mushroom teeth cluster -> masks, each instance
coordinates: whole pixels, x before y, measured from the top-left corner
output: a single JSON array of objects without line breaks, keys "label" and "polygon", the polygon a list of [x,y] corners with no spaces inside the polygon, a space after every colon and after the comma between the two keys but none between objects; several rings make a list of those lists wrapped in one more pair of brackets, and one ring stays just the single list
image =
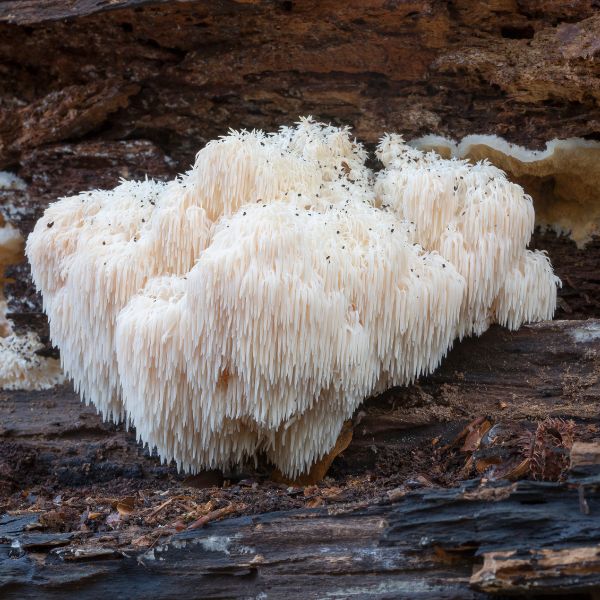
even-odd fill
[{"label": "mushroom teeth cluster", "polygon": [[112,191],[95,191],[60,200],[49,207],[26,242],[36,286],[42,291],[53,340],[60,348],[63,365],[83,397],[108,417],[128,419],[141,439],[183,469],[226,468],[262,453],[291,478],[306,470],[333,447],[343,424],[365,397],[391,386],[405,384],[435,369],[456,338],[483,331],[494,321],[515,329],[525,321],[551,318],[555,307],[557,282],[546,255],[525,250],[534,226],[531,199],[489,164],[440,159],[407,147],[399,136],[385,136],[377,150],[384,167],[377,175],[365,166],[367,154],[347,130],[316,123],[309,118],[271,134],[254,131],[233,132],[200,150],[193,169],[170,183],[123,182]]},{"label": "mushroom teeth cluster", "polygon": [[554,276],[547,254],[526,249],[534,228],[535,215],[531,198],[517,185],[508,181],[504,173],[485,160],[472,165],[467,160],[443,159],[433,152],[425,153],[405,145],[400,135],[387,135],[380,143],[376,154],[385,167],[378,175],[375,185],[378,206],[391,210],[398,218],[410,221],[416,228],[416,241],[428,250],[437,252],[449,261],[465,279],[466,284],[457,336],[480,335],[494,322],[515,329],[525,322],[532,322],[551,318],[556,308],[556,288],[561,282]]}]

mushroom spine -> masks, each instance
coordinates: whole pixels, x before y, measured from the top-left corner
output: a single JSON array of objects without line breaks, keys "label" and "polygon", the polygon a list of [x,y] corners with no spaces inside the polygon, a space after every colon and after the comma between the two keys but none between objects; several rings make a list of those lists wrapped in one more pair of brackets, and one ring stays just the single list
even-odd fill
[{"label": "mushroom spine", "polygon": [[525,250],[533,229],[532,199],[490,164],[441,159],[406,146],[400,136],[384,136],[377,153],[384,167],[378,174],[366,167],[366,152],[347,129],[317,124],[309,118],[271,134],[241,131],[211,142],[198,153],[193,169],[171,182],[123,182],[112,191],[93,191],[60,200],[50,206],[28,239],[27,250],[35,283],[42,292],[52,338],[60,348],[63,365],[83,397],[108,417],[129,419],[141,439],[186,470],[229,466],[262,452],[288,476],[300,474],[332,448],[343,424],[365,397],[391,386],[406,384],[436,368],[456,338],[483,332],[494,321],[515,329],[524,322],[550,318],[555,310],[557,280],[545,254]]}]

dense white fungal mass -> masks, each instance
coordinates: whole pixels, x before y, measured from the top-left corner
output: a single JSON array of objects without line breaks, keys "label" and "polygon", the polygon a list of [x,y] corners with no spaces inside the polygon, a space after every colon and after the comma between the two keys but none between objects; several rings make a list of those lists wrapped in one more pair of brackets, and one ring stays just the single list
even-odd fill
[{"label": "dense white fungal mass", "polygon": [[282,128],[278,133],[236,132],[205,146],[191,171],[170,183],[124,182],[112,191],[95,191],[60,200],[49,207],[29,238],[27,248],[34,278],[43,295],[53,340],[60,346],[63,365],[83,396],[107,416],[130,419],[141,439],[186,470],[230,466],[262,452],[289,477],[301,473],[332,448],[343,424],[365,397],[394,385],[405,384],[435,369],[456,338],[483,331],[494,321],[515,329],[524,321],[551,318],[555,307],[557,280],[545,255],[525,250],[534,225],[531,200],[500,171],[485,163],[471,166],[462,161],[440,159],[405,146],[399,136],[386,136],[377,150],[385,168],[377,175],[365,166],[366,152],[345,130],[304,120],[293,128]]},{"label": "dense white fungal mass", "polygon": [[386,168],[378,174],[375,187],[379,204],[388,207],[400,218],[414,222],[416,229],[416,241],[428,250],[438,252],[452,264],[465,279],[466,284],[457,336],[481,334],[494,322],[517,329],[522,323],[543,320],[553,314],[555,308],[557,280],[552,273],[548,258],[543,253],[526,251],[534,226],[535,216],[531,200],[519,186],[508,181],[502,171],[484,161],[473,165],[465,161],[443,159],[433,152],[425,154],[404,144],[399,136],[386,136],[378,148],[378,156]]}]

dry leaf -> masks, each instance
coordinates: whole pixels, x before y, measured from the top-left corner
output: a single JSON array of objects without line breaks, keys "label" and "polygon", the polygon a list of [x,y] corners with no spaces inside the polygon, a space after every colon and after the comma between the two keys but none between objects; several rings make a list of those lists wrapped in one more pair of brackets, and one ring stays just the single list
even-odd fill
[{"label": "dry leaf", "polygon": [[116,503],[116,509],[121,516],[125,516],[130,514],[133,512],[135,503],[135,496],[129,496],[123,498]]},{"label": "dry leaf", "polygon": [[335,502],[335,501],[339,501],[343,498],[344,492],[341,488],[337,487],[329,487],[331,488],[326,488],[321,491],[321,494],[324,499]]},{"label": "dry leaf", "polygon": [[138,547],[145,547],[150,546],[153,542],[152,538],[151,540],[147,535],[143,535],[131,541],[133,546]]},{"label": "dry leaf", "polygon": [[317,485],[313,485],[311,486],[307,486],[304,490],[304,495],[305,497],[312,496],[319,493],[319,489]]},{"label": "dry leaf", "polygon": [[324,500],[320,497],[316,497],[311,499],[306,502],[305,507],[308,508],[315,508],[323,505],[324,504]]},{"label": "dry leaf", "polygon": [[479,446],[482,438],[485,434],[492,426],[490,421],[486,419],[478,418],[467,427],[467,433],[462,446],[460,449],[463,452],[474,452]]},{"label": "dry leaf", "polygon": [[201,517],[188,526],[187,529],[191,530],[203,527],[211,521],[217,520],[222,518],[234,512],[241,511],[245,508],[245,505],[235,505],[231,504],[223,508],[218,509],[207,514]]}]

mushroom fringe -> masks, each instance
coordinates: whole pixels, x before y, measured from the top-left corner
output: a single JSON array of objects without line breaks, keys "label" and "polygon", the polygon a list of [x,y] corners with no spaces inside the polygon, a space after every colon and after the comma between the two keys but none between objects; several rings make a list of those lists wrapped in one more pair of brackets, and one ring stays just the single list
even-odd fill
[{"label": "mushroom fringe", "polygon": [[531,198],[490,164],[441,159],[406,146],[399,136],[385,136],[377,151],[385,169],[376,174],[366,167],[367,154],[346,128],[328,126],[306,119],[272,134],[241,131],[211,142],[198,153],[193,169],[168,184],[151,181],[123,182],[112,191],[93,191],[57,201],[49,207],[26,242],[35,283],[42,292],[53,341],[60,347],[62,364],[83,397],[111,419],[127,418],[143,441],[183,469],[227,468],[263,453],[290,478],[305,471],[332,448],[343,425],[365,397],[394,385],[404,385],[434,370],[457,338],[483,332],[493,321],[515,329],[524,322],[551,318],[556,304],[557,279],[545,254],[526,250],[534,220]]}]

